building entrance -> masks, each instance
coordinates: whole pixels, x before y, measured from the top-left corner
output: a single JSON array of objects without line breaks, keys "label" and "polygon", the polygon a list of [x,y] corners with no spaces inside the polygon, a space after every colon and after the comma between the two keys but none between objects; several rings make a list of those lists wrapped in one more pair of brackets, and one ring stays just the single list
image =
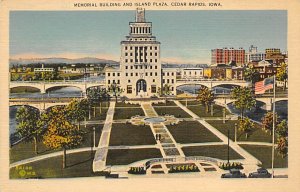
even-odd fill
[{"label": "building entrance", "polygon": [[140,93],[146,93],[147,89],[147,85],[145,80],[143,79],[141,79],[137,81],[136,86],[136,94],[138,95]]}]

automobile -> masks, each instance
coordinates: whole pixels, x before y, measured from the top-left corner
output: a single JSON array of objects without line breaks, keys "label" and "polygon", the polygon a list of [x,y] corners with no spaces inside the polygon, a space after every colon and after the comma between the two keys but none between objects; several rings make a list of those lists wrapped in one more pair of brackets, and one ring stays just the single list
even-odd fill
[{"label": "automobile", "polygon": [[269,178],[273,175],[270,173],[269,173],[267,169],[263,168],[259,168],[258,167],[257,172],[254,172],[249,174],[249,178]]},{"label": "automobile", "polygon": [[231,169],[230,168],[229,173],[226,173],[221,175],[221,178],[245,178],[247,177],[245,173],[240,172],[240,170],[238,169]]}]

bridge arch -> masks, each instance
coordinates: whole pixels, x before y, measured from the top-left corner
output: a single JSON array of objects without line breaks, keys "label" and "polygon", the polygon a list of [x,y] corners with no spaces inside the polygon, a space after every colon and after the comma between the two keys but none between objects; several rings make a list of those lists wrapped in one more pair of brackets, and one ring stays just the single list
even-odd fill
[{"label": "bridge arch", "polygon": [[181,84],[176,86],[176,91],[178,92],[182,91],[183,92],[189,92],[193,94],[197,94],[200,88],[203,87],[208,87],[202,84],[197,83],[197,84],[188,83],[186,84]]},{"label": "bridge arch", "polygon": [[36,92],[40,92],[42,91],[40,87],[35,86],[23,85],[13,85],[11,86],[10,87],[10,93],[17,93],[15,92],[18,88],[19,90],[19,91],[27,93]]},{"label": "bridge arch", "polygon": [[31,108],[32,108],[39,111],[40,113],[41,109],[36,105],[32,104],[23,104],[25,105],[19,104],[10,104],[9,106],[9,110],[10,110],[15,107],[15,108],[19,108],[25,106]]},{"label": "bridge arch", "polygon": [[57,89],[66,88],[75,88],[79,90],[81,92],[85,92],[85,88],[84,90],[81,86],[71,85],[55,85],[51,86],[47,86],[47,88],[45,90],[46,94],[47,93],[50,91],[59,90]]}]

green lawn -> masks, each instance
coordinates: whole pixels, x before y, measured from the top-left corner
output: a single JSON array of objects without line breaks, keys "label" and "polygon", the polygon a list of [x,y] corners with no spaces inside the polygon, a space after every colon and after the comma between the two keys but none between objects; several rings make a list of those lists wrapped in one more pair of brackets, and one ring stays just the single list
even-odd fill
[{"label": "green lawn", "polygon": [[173,115],[178,118],[190,118],[191,116],[179,107],[154,107],[154,108],[158,115],[162,115],[162,116],[166,114]]},{"label": "green lawn", "polygon": [[199,122],[195,121],[183,121],[176,125],[171,125],[167,126],[170,132],[176,141],[176,142],[181,143],[193,143],[212,142],[217,142],[222,141],[212,133],[201,124]]},{"label": "green lawn", "polygon": [[188,106],[191,105],[201,105],[201,103],[199,101],[195,100],[187,100],[187,103],[186,100],[180,100],[179,102],[184,105],[186,105],[186,102]]},{"label": "green lawn", "polygon": [[[85,177],[98,176],[102,173],[93,173],[92,166],[94,156],[94,152],[88,151],[89,152],[84,152],[69,154],[67,154],[67,167],[64,169],[62,169],[62,155],[30,163],[17,167],[11,168],[9,173],[10,179],[39,178],[58,178],[81,177]],[[26,170],[26,168],[29,169],[31,170]],[[25,172],[25,174],[21,174]]]},{"label": "green lawn", "polygon": [[159,149],[149,148],[147,149],[122,149],[108,150],[107,160],[106,161],[106,165],[125,165],[138,161],[151,158],[160,158],[162,157],[161,153]]},{"label": "green lawn", "polygon": [[[272,147],[270,146],[252,145],[239,145],[255,157],[262,162],[262,164],[261,166],[265,168],[271,168],[272,151]],[[282,158],[280,154],[279,156],[277,152],[275,149],[274,163],[274,167],[277,168],[287,168],[288,166],[288,158],[287,156],[283,158]]]},{"label": "green lawn", "polygon": [[141,105],[135,104],[131,104],[123,102],[117,102],[115,107],[135,107],[139,108],[140,106]]},{"label": "green lawn", "polygon": [[[34,151],[34,147],[32,143],[30,143],[20,142],[19,144],[15,145],[10,148],[10,163],[16,162],[25,159],[41,155],[43,155],[54,152],[58,151],[60,150],[53,150],[47,149],[47,147],[41,142],[38,143],[38,154],[36,155]],[[96,126],[96,145],[98,145],[99,139],[102,131],[103,125],[87,125],[87,130],[85,130],[82,125],[82,129],[86,132],[88,133],[84,134],[84,138],[83,143],[77,148],[86,147],[90,147],[92,143],[93,139],[93,135],[92,126]]]},{"label": "green lawn", "polygon": [[[205,105],[198,105],[196,106],[188,106],[188,110],[189,109],[193,112],[200,117],[223,117],[223,111],[224,107],[217,105],[213,105],[213,116],[211,116],[211,112],[206,113],[206,109]],[[226,108],[226,114],[230,114],[230,113]]]},{"label": "green lawn", "polygon": [[[188,156],[203,156],[221,159],[222,160],[227,160],[227,145],[210,145],[208,146],[201,146],[183,147],[182,149],[185,155]],[[243,159],[242,155],[241,157],[236,151],[234,151],[231,147],[229,151],[229,156],[231,160],[238,159]]]},{"label": "green lawn", "polygon": [[142,108],[115,108],[114,119],[129,119],[133,116],[140,115],[140,116],[144,116],[144,112],[143,112]]},{"label": "green lawn", "polygon": [[[246,135],[238,130],[237,131],[237,141],[244,141],[263,142],[267,142],[271,143],[272,141],[272,136],[261,129],[259,124],[255,124],[255,128],[251,130],[252,131],[248,134],[248,138],[246,140]],[[239,123],[238,122],[237,120],[229,120],[225,122],[225,124],[224,125],[222,120],[207,120],[207,122],[216,128],[225,135],[227,136],[228,130],[229,128],[229,136],[231,140],[234,140],[235,134],[235,123]]]},{"label": "green lawn", "polygon": [[138,145],[152,145],[156,144],[155,138],[154,137],[149,126],[147,125],[143,126],[139,126],[130,124],[114,123],[112,127],[111,133],[110,136],[110,141],[109,145],[112,146],[118,146],[123,145],[127,146]]},{"label": "green lawn", "polygon": [[154,103],[151,105],[156,106],[178,106],[172,101],[167,100],[167,101],[165,104],[164,102]]},{"label": "green lawn", "polygon": [[105,120],[106,118],[107,113],[109,106],[109,102],[103,102],[102,104],[101,115],[100,112],[100,105],[95,105],[95,106],[91,108],[91,113],[90,111],[91,117],[90,121],[91,120]]}]

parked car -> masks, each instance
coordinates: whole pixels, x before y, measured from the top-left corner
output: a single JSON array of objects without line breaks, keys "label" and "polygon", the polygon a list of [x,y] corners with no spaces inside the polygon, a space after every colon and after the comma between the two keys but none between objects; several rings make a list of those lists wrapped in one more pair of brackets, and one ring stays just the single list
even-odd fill
[{"label": "parked car", "polygon": [[222,174],[221,177],[222,178],[245,178],[248,177],[244,174],[246,173],[241,173],[239,169],[231,169],[230,168],[229,173]]},{"label": "parked car", "polygon": [[267,169],[263,168],[259,168],[258,170],[257,168],[257,172],[254,172],[249,174],[249,178],[269,178],[273,175],[270,173],[269,173]]}]

